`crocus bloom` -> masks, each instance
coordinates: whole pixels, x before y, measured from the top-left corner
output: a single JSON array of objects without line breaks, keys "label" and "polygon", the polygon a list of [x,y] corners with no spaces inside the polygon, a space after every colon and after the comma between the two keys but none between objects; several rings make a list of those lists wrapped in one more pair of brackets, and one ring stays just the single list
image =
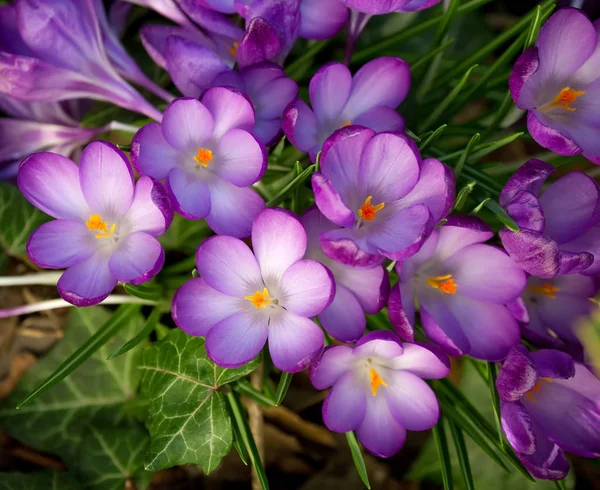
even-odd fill
[{"label": "crocus bloom", "polygon": [[143,98],[137,91],[121,78],[110,62],[102,40],[102,33],[97,19],[96,0],[18,0],[14,6],[2,6],[0,29],[2,33],[0,47],[0,93],[25,101],[42,102],[52,102],[80,98],[106,100],[127,109],[141,113],[160,121],[161,113]]},{"label": "crocus bloom", "polygon": [[554,167],[539,160],[533,159],[524,164],[509,180],[500,195],[500,202],[519,227],[520,232],[513,232],[507,229],[502,230],[500,234],[504,247],[514,260],[525,270],[533,275],[544,278],[550,278],[560,274],[582,273],[592,275],[600,273],[600,248],[600,189],[593,179],[580,172],[572,172],[556,180],[542,193],[541,189],[548,176],[554,171]]},{"label": "crocus bloom", "polygon": [[397,133],[381,133],[376,135],[373,130],[356,126],[350,126],[336,132],[324,145],[321,160],[321,171],[313,175],[312,182],[316,203],[321,212],[331,221],[341,227],[321,234],[321,244],[326,255],[349,266],[370,267],[380,264],[387,257],[395,261],[416,252],[438,221],[445,216],[453,202],[454,192],[454,178],[452,172],[438,160],[430,159],[422,160],[414,143],[404,135]]},{"label": "crocus bloom", "polygon": [[321,234],[338,228],[335,224],[327,220],[317,208],[312,208],[303,215],[302,220],[308,238],[306,257],[317,261],[329,268],[333,275],[336,285],[335,296],[330,306],[318,315],[318,319],[327,332],[335,338],[343,342],[352,342],[358,340],[365,330],[366,324],[365,313],[375,314],[385,305],[389,291],[389,280],[387,272],[382,266],[376,266],[370,269],[349,267],[333,260],[325,255],[321,247],[320,238]]},{"label": "crocus bloom", "polygon": [[388,305],[389,316],[393,326],[402,338],[412,341],[414,337],[415,313],[415,299],[419,302],[421,320],[425,333],[452,355],[468,355],[480,359],[492,361],[504,359],[510,350],[520,340],[519,325],[505,305],[516,300],[523,292],[526,282],[526,275],[501,249],[483,244],[494,235],[484,223],[473,218],[459,218],[451,216],[444,226],[435,230],[417,254],[396,265],[400,281],[392,288]]},{"label": "crocus bloom", "polygon": [[501,401],[502,428],[519,458],[534,477],[554,480],[564,478],[570,469],[563,451],[585,457],[600,457],[600,382],[585,366],[574,361],[568,354],[554,350],[540,350],[530,354],[523,345],[518,345],[511,351],[498,375],[496,384]]},{"label": "crocus bloom", "polygon": [[335,35],[346,25],[349,14],[348,9],[338,0],[301,0],[300,5],[300,27],[299,36],[308,39],[326,39]]},{"label": "crocus bloom", "polygon": [[296,217],[281,209],[266,209],[257,217],[252,226],[253,253],[242,240],[226,236],[211,237],[201,244],[196,255],[197,268],[200,278],[189,281],[178,290],[173,300],[172,313],[175,323],[189,335],[206,336],[206,347],[209,357],[221,367],[235,367],[245,364],[258,355],[268,339],[270,355],[275,366],[286,372],[296,372],[304,369],[321,353],[324,342],[323,332],[310,318],[322,312],[331,302],[334,292],[334,284],[329,271],[323,265],[311,260],[302,260],[306,249],[306,233]]},{"label": "crocus bloom", "polygon": [[313,161],[327,138],[337,129],[351,125],[358,125],[370,128],[377,132],[386,131],[404,131],[405,125],[404,120],[395,110],[407,95],[410,85],[410,71],[407,63],[399,58],[383,57],[371,61],[363,66],[353,77],[345,65],[333,62],[322,67],[311,80],[309,86],[309,94],[312,110],[305,102],[298,98],[288,105],[284,114],[283,129],[290,142],[299,149],[308,153]]},{"label": "crocus bloom", "polygon": [[544,279],[532,276],[528,277],[527,286],[520,300],[510,307],[519,322],[523,323],[522,328],[522,334],[532,342],[544,347],[550,347],[561,348],[568,344],[579,347],[580,341],[575,330],[579,321],[598,310],[597,304],[592,301],[598,291],[598,278],[577,274],[560,276],[550,279]]},{"label": "crocus bloom", "polygon": [[175,209],[184,217],[190,219],[206,219],[208,224],[216,233],[240,237],[248,236],[254,219],[264,207],[264,201],[250,186],[259,180],[266,169],[267,160],[265,147],[249,132],[255,123],[252,107],[245,97],[229,89],[218,87],[207,91],[201,102],[191,98],[176,99],[166,108],[162,124],[150,123],[139,130],[133,138],[131,156],[134,167],[141,173],[159,180],[166,179],[166,184]]},{"label": "crocus bloom", "polygon": [[527,124],[532,137],[542,146],[562,155],[576,155],[581,153],[595,163],[600,164],[600,114],[598,102],[600,97],[600,21],[592,23],[582,11],[575,9],[562,9],[555,13],[541,29],[535,46],[525,51],[516,62],[509,81],[512,98],[520,109],[528,110]]},{"label": "crocus bloom", "polygon": [[334,346],[326,349],[321,358],[310,368],[310,379],[316,389],[331,388],[323,404],[322,410],[324,423],[331,431],[340,432],[355,431],[360,442],[372,453],[381,457],[390,457],[401,449],[406,439],[406,430],[420,431],[429,429],[437,423],[439,416],[439,406],[434,393],[423,380],[444,378],[449,372],[449,361],[444,355],[418,344],[401,343],[393,333],[384,331],[370,332],[359,340],[354,348],[347,346]]},{"label": "crocus bloom", "polygon": [[130,166],[124,154],[112,144],[98,141],[90,144],[83,150],[79,166],[63,156],[52,153],[37,153],[24,160],[18,171],[18,186],[25,197],[36,207],[56,219],[40,226],[29,238],[27,252],[32,261],[42,268],[66,269],[56,285],[62,298],[77,306],[87,306],[99,303],[108,296],[118,282],[138,284],[148,281],[161,269],[164,262],[164,251],[157,239],[170,225],[172,213],[167,194],[162,185],[148,177],[143,177],[135,184]]}]

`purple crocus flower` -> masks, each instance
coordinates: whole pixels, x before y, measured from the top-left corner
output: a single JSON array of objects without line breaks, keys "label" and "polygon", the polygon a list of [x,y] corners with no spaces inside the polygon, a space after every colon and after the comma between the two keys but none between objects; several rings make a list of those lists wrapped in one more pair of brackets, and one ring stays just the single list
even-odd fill
[{"label": "purple crocus flower", "polygon": [[266,169],[267,161],[266,148],[250,133],[255,123],[252,107],[245,97],[227,88],[217,87],[206,92],[201,102],[191,98],[176,99],[166,108],[162,124],[150,123],[139,130],[133,138],[131,156],[133,165],[140,173],[160,180],[164,179],[175,209],[186,219],[206,219],[207,223],[216,233],[240,237],[249,236],[253,219],[264,209],[264,201],[250,186],[259,180]]},{"label": "purple crocus flower", "polygon": [[358,12],[374,15],[379,15],[394,12],[411,12],[429,8],[441,2],[441,0],[339,0],[344,4]]},{"label": "purple crocus flower", "polygon": [[520,232],[513,232],[506,229],[499,232],[505,249],[518,264],[530,274],[544,278],[551,278],[561,274],[583,273],[587,275],[594,275],[600,273],[600,202],[600,189],[593,179],[580,172],[568,173],[551,184],[545,191],[540,193],[544,182],[555,169],[551,165],[533,158],[515,172],[504,187],[500,197],[500,202],[520,228]]},{"label": "purple crocus flower", "polygon": [[303,38],[320,40],[332,37],[336,34],[346,25],[349,15],[348,9],[338,0],[301,0],[300,7],[300,27],[299,36]]},{"label": "purple crocus flower", "polygon": [[0,15],[0,71],[2,75],[0,83],[0,93],[23,101],[38,102],[52,102],[80,98],[106,100],[127,109],[144,114],[159,121],[162,115],[122,78],[110,63],[102,39],[102,33],[98,22],[96,0],[18,0],[14,6],[3,6]]},{"label": "purple crocus flower", "polygon": [[406,439],[406,430],[420,431],[429,429],[437,423],[439,416],[439,406],[434,393],[422,379],[438,379],[446,377],[450,372],[448,359],[431,348],[416,344],[401,343],[393,333],[384,331],[370,332],[360,339],[354,347],[344,346],[335,346],[327,348],[319,360],[310,368],[310,379],[315,389],[331,388],[323,404],[322,410],[324,423],[331,431],[340,432],[355,431],[358,438],[368,451],[380,457],[390,457],[400,450]]},{"label": "purple crocus flower", "polygon": [[313,175],[312,182],[316,203],[321,212],[331,221],[341,227],[321,234],[320,239],[325,254],[331,258],[349,266],[370,267],[380,264],[387,257],[395,261],[416,252],[438,221],[446,215],[452,205],[454,194],[454,178],[452,172],[438,160],[430,159],[422,161],[414,142],[404,135],[397,133],[384,133],[376,134],[373,130],[357,126],[351,126],[337,131],[323,146],[320,171]]},{"label": "purple crocus flower", "polygon": [[419,302],[421,320],[425,333],[452,355],[469,355],[476,358],[491,361],[504,359],[510,350],[520,339],[519,326],[510,311],[505,305],[516,300],[525,289],[526,275],[501,249],[482,243],[494,236],[486,224],[474,218],[452,216],[444,226],[435,230],[417,254],[396,265],[400,280],[390,291],[388,310],[391,323],[401,337],[409,341],[414,340],[415,310],[415,299]]},{"label": "purple crocus flower", "polygon": [[592,301],[599,289],[597,278],[578,274],[560,276],[550,279],[546,279],[530,276],[527,281],[527,286],[520,300],[510,306],[511,310],[522,325],[522,333],[529,340],[543,347],[566,348],[565,343],[574,346],[581,346],[575,330],[579,321],[598,310],[597,304]]},{"label": "purple crocus flower", "polygon": [[520,109],[528,110],[527,124],[530,134],[542,146],[562,155],[576,155],[581,153],[595,163],[600,164],[600,141],[598,129],[600,125],[600,112],[598,102],[600,98],[600,20],[593,24],[581,10],[568,8],[560,10],[551,16],[541,29],[535,46],[525,51],[516,62],[509,81],[512,98]]},{"label": "purple crocus flower", "polygon": [[285,372],[296,372],[304,369],[321,353],[324,342],[323,331],[309,318],[321,313],[330,303],[334,294],[334,283],[327,268],[313,260],[303,260],[306,249],[306,234],[299,220],[291,214],[281,209],[266,209],[257,217],[252,226],[253,253],[244,242],[236,238],[225,236],[210,237],[201,244],[196,255],[197,269],[201,278],[190,280],[178,290],[173,300],[172,313],[175,323],[189,335],[206,336],[206,352],[214,362],[223,367],[235,367],[245,364],[258,355],[268,339],[270,355],[275,366]]},{"label": "purple crocus flower", "polygon": [[335,224],[327,220],[317,208],[311,208],[301,218],[307,234],[307,245],[306,258],[312,259],[319,262],[329,268],[333,275],[336,286],[335,295],[330,306],[318,315],[319,321],[326,331],[335,338],[343,342],[352,342],[358,340],[364,332],[366,325],[365,313],[372,314],[379,312],[386,303],[389,291],[389,278],[386,270],[381,265],[369,269],[349,267],[333,260],[325,255],[321,247],[320,238],[321,234],[338,228]]},{"label": "purple crocus flower", "polygon": [[130,166],[124,154],[110,143],[96,141],[87,146],[82,153],[79,166],[63,156],[52,153],[36,153],[22,162],[18,174],[18,186],[25,197],[36,207],[56,219],[40,226],[29,238],[27,252],[32,261],[42,268],[67,269],[58,281],[58,290],[63,299],[77,306],[95,305],[105,299],[119,282],[138,284],[148,281],[161,269],[164,262],[164,251],[157,239],[170,225],[172,212],[166,192],[161,184],[143,175],[135,185]]},{"label": "purple crocus flower", "polygon": [[308,153],[313,161],[327,138],[337,129],[351,125],[358,125],[370,128],[377,132],[386,131],[404,131],[405,125],[404,120],[395,110],[407,95],[410,85],[410,71],[407,63],[399,58],[391,57],[382,57],[371,61],[363,66],[353,77],[347,67],[340,63],[332,62],[322,67],[311,80],[309,86],[309,93],[312,109],[302,100],[297,98],[285,110],[283,121],[283,130],[290,141],[299,149]]},{"label": "purple crocus flower", "polygon": [[534,477],[555,480],[564,478],[570,469],[563,451],[585,457],[600,457],[600,381],[582,364],[575,362],[568,354],[554,350],[540,350],[530,354],[523,345],[517,345],[511,351],[498,375],[496,383],[500,399],[502,426],[509,442],[520,459]]}]

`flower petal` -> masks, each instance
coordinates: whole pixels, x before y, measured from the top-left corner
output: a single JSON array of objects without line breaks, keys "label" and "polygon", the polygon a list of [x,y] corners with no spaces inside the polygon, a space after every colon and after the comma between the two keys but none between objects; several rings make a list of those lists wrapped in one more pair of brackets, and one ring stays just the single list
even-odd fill
[{"label": "flower petal", "polygon": [[569,464],[562,450],[548,438],[548,436],[538,427],[534,424],[533,428],[535,437],[535,452],[531,454],[516,453],[519,458],[534,478],[542,479],[561,480],[565,478],[570,469]]},{"label": "flower petal", "polygon": [[144,232],[136,232],[131,234],[120,242],[119,248],[110,256],[109,267],[111,274],[121,282],[129,282],[133,284],[139,284],[148,281],[161,269],[164,262],[164,251],[161,245],[156,238]]},{"label": "flower petal", "polygon": [[389,277],[386,270],[382,267],[375,267],[368,269],[353,268],[340,265],[335,268],[334,273],[336,284],[346,287],[351,291],[358,301],[365,313],[372,314],[379,312],[386,303],[390,288]]},{"label": "flower petal", "polygon": [[500,404],[502,428],[509,442],[515,451],[524,454],[533,454],[536,449],[536,438],[532,422],[528,412],[519,401],[509,402],[501,400]]},{"label": "flower petal", "polygon": [[163,234],[171,224],[173,217],[173,212],[167,191],[163,185],[147,176],[142,176],[136,183],[133,201],[127,213],[122,219],[128,223],[128,229],[130,233],[141,231],[145,232],[155,237]]},{"label": "flower petal", "polygon": [[341,228],[321,234],[320,239],[323,252],[332,259],[345,265],[352,267],[370,268],[379,265],[383,262],[384,257],[378,253],[371,253],[367,252],[361,248],[355,239],[352,229]]},{"label": "flower petal", "polygon": [[544,123],[540,120],[541,114],[535,114],[535,111],[529,111],[527,117],[527,127],[529,132],[533,138],[539,145],[563,156],[572,156],[580,154],[583,150],[580,146],[566,135]]},{"label": "flower petal", "polygon": [[450,371],[450,365],[448,357],[436,346],[428,344],[421,344],[403,343],[404,350],[401,356],[393,360],[393,369],[398,370],[405,371],[421,378],[430,379],[440,379],[446,377]]},{"label": "flower petal", "polygon": [[216,123],[213,119],[210,109],[194,98],[181,98],[175,100],[168,105],[163,116],[162,131],[165,139],[173,148],[189,154],[191,159],[197,152],[198,148],[204,147],[209,140],[213,137],[214,130]]},{"label": "flower petal", "polygon": [[367,403],[366,390],[355,377],[354,373],[350,371],[337,380],[329,392],[323,404],[322,411],[324,423],[329,430],[342,433],[351,431],[357,429],[364,420]]},{"label": "flower petal", "polygon": [[305,152],[310,152],[313,162],[319,149],[318,132],[318,127],[316,117],[313,112],[303,100],[296,98],[284,110],[282,121],[282,128],[286,136],[295,147]]},{"label": "flower petal", "polygon": [[364,112],[352,120],[353,125],[368,127],[378,133],[386,131],[395,132],[404,132],[406,128],[406,125],[403,117],[393,108],[385,106],[377,106]]},{"label": "flower petal", "polygon": [[360,304],[352,292],[340,284],[336,284],[334,299],[328,307],[320,313],[318,317],[319,321],[328,334],[342,342],[353,342],[359,339],[366,327],[366,320],[364,312]]},{"label": "flower petal", "polygon": [[214,126],[213,139],[218,140],[232,129],[240,129],[251,132],[255,122],[254,111],[248,99],[233,89],[221,87],[216,87],[207,91],[202,99],[202,103],[210,112],[214,120]]},{"label": "flower petal", "polygon": [[266,169],[267,165],[267,152],[263,145],[250,133],[244,130],[238,129],[232,129],[225,134],[217,143],[214,150],[215,167],[214,172],[229,182],[239,187],[248,186],[260,180]]},{"label": "flower petal", "polygon": [[520,99],[521,90],[527,81],[539,68],[538,48],[532,47],[523,52],[516,61],[509,79],[509,86],[511,95],[514,102],[521,109],[531,109],[536,105],[531,95],[531,91],[527,90],[523,92],[524,97]]},{"label": "flower petal", "polygon": [[205,218],[211,210],[211,197],[209,188],[199,175],[195,175],[183,169],[177,167],[171,169],[167,175],[166,186],[175,210],[188,219],[198,219]]},{"label": "flower petal", "polygon": [[390,323],[398,335],[404,340],[410,342],[414,342],[414,322],[415,318],[414,307],[414,300],[412,294],[406,295],[402,294],[400,281],[391,288],[388,303],[388,312]]},{"label": "flower petal", "polygon": [[387,359],[393,359],[403,355],[403,344],[393,332],[381,330],[366,333],[356,344],[353,352],[355,357],[363,357],[370,356],[381,357]]},{"label": "flower petal", "polygon": [[550,278],[554,277],[559,273],[560,263],[558,244],[553,240],[548,237],[537,232],[526,230],[522,230],[519,232],[513,232],[505,229],[498,232],[505,249],[513,260],[527,272],[533,275],[544,278]]},{"label": "flower petal", "polygon": [[471,346],[468,338],[461,325],[445,301],[441,301],[429,298],[419,297],[420,303],[420,315],[424,331],[428,337],[439,345],[450,355],[459,356],[470,352]]},{"label": "flower petal", "polygon": [[501,192],[500,199],[500,203],[504,206],[510,202],[518,192],[524,191],[529,193],[536,197],[540,194],[542,187],[548,176],[554,172],[555,168],[551,165],[536,158],[529,160],[523,165],[511,176]]},{"label": "flower petal", "polygon": [[317,390],[325,389],[331,386],[335,383],[342,377],[344,373],[350,370],[354,362],[354,358],[351,347],[335,345],[326,348],[320,358],[313,363],[310,367],[309,373],[311,382]]},{"label": "flower petal", "polygon": [[109,259],[105,252],[100,249],[95,255],[84,261],[72,266],[65,271],[57,283],[57,288],[60,295],[64,300],[76,306],[91,306],[99,303],[105,299],[111,292],[117,284],[117,280],[111,273],[109,267]]},{"label": "flower petal", "polygon": [[347,207],[340,195],[329,180],[320,173],[315,173],[312,177],[312,186],[315,198],[315,202],[321,212],[328,219],[337,225],[349,228],[355,223],[355,215],[353,211]]},{"label": "flower petal", "polygon": [[303,0],[300,4],[301,22],[300,27],[299,36],[308,39],[315,39],[319,40],[329,38],[333,36],[343,28],[347,21],[349,13],[348,8],[338,0]]},{"label": "flower petal", "polygon": [[332,62],[325,65],[318,70],[311,80],[309,86],[309,94],[312,107],[318,121],[322,124],[329,124],[338,119],[344,107],[349,96],[352,83],[352,76],[349,70],[345,65],[336,62]]},{"label": "flower petal", "polygon": [[402,448],[406,439],[406,430],[395,419],[389,410],[388,405],[384,397],[380,396],[367,396],[367,406],[364,421],[356,431],[357,437],[367,450],[377,456],[385,458],[392,456]]},{"label": "flower petal", "polygon": [[172,147],[163,136],[161,125],[154,122],[141,127],[134,136],[131,145],[131,159],[133,167],[140,173],[151,177],[160,180],[164,179],[172,168],[177,165],[182,155],[180,151]]},{"label": "flower petal", "polygon": [[281,55],[284,47],[272,24],[261,17],[254,17],[248,23],[244,34],[240,41],[237,49],[236,58],[240,67],[245,67],[260,63],[269,60],[274,60]]},{"label": "flower petal", "polygon": [[533,362],[526,348],[521,345],[517,345],[509,352],[497,377],[496,385],[500,398],[506,402],[515,402],[521,399],[523,395],[533,389],[539,379]]},{"label": "flower petal", "polygon": [[281,279],[281,302],[290,313],[305,317],[312,317],[317,315],[329,306],[335,293],[335,285],[331,272],[324,266],[318,262],[311,260],[301,260],[288,267]]},{"label": "flower petal", "polygon": [[575,365],[573,359],[570,355],[560,351],[545,349],[541,349],[531,353],[529,355],[535,366],[538,376],[546,378],[557,379],[557,378],[564,379],[573,378],[575,375]]}]

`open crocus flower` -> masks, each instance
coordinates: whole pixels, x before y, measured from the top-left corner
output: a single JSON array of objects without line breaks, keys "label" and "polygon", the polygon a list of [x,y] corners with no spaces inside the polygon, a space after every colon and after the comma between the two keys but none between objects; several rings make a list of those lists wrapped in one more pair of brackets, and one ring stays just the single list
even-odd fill
[{"label": "open crocus flower", "polygon": [[320,239],[325,254],[331,258],[349,266],[370,267],[380,264],[387,257],[396,261],[416,252],[438,221],[445,216],[453,202],[454,192],[454,178],[452,172],[436,159],[422,160],[414,143],[404,135],[396,133],[385,133],[375,134],[374,130],[356,126],[351,126],[336,132],[324,145],[321,160],[321,171],[313,175],[312,182],[316,204],[325,217],[340,227],[320,234]]},{"label": "open crocus flower", "polygon": [[366,324],[365,313],[372,314],[378,313],[386,303],[389,291],[389,278],[386,270],[381,265],[369,269],[349,267],[333,260],[325,255],[322,249],[320,241],[320,234],[338,228],[335,224],[326,219],[317,208],[312,208],[303,215],[302,220],[308,238],[306,257],[317,261],[329,268],[333,275],[336,285],[335,296],[330,306],[318,315],[318,319],[327,332],[335,338],[343,342],[352,342],[358,340],[365,330]]},{"label": "open crocus flower", "polygon": [[395,110],[407,95],[410,85],[410,71],[407,63],[399,58],[391,57],[382,57],[371,61],[363,66],[353,77],[347,67],[340,63],[332,62],[322,67],[310,81],[309,92],[312,110],[305,102],[298,98],[289,104],[285,111],[283,121],[283,129],[290,142],[299,149],[308,153],[314,162],[324,142],[333,132],[340,128],[352,125],[358,125],[370,128],[377,132],[386,131],[404,131],[405,125],[404,120]]},{"label": "open crocus flower", "polygon": [[32,261],[42,268],[58,269],[67,268],[57,283],[58,290],[63,299],[77,306],[87,306],[97,304],[107,297],[118,282],[138,284],[148,281],[161,269],[164,262],[164,250],[156,238],[164,233],[172,220],[172,212],[166,192],[162,185],[148,177],[143,177],[135,184],[130,166],[124,154],[112,144],[98,141],[90,144],[83,150],[79,166],[63,156],[52,153],[37,153],[24,160],[18,171],[18,186],[25,197],[36,207],[56,219],[40,226],[29,238],[27,252]]},{"label": "open crocus flower", "polygon": [[533,158],[515,172],[504,187],[500,196],[500,202],[519,227],[519,233],[505,229],[499,232],[505,249],[522,268],[532,275],[544,278],[550,278],[560,274],[570,274],[581,273],[592,275],[600,274],[600,240],[600,189],[593,179],[580,172],[572,172],[563,176],[548,186],[545,191],[541,192],[542,186],[548,177],[555,169],[550,165]]},{"label": "open crocus flower", "polygon": [[527,286],[520,300],[510,307],[521,324],[524,336],[540,346],[560,348],[565,346],[565,343],[580,346],[580,341],[575,330],[579,321],[598,310],[597,304],[592,301],[598,291],[598,281],[596,277],[591,277],[579,274],[554,277],[550,279],[544,279],[532,276],[528,277]]},{"label": "open crocus flower", "polygon": [[540,31],[535,47],[526,50],[516,62],[509,81],[512,96],[519,109],[529,110],[527,121],[529,132],[540,145],[562,155],[576,155],[580,153],[595,163],[600,164],[600,35],[600,21],[592,23],[583,12],[577,9],[562,9],[555,13],[544,25]]},{"label": "open crocus flower", "polygon": [[419,302],[421,320],[425,333],[452,355],[469,355],[476,358],[491,361],[504,359],[512,347],[520,341],[519,325],[505,305],[516,300],[523,292],[526,282],[525,274],[501,249],[483,244],[494,235],[483,222],[473,218],[451,216],[445,225],[435,230],[419,252],[396,266],[400,279],[390,292],[388,308],[391,323],[402,338],[410,341],[414,340],[415,310],[415,299]]},{"label": "open crocus flower", "polygon": [[220,236],[207,239],[200,246],[196,255],[197,268],[200,278],[189,281],[178,290],[173,300],[172,315],[177,325],[190,335],[205,336],[208,356],[221,367],[235,367],[245,364],[258,355],[268,339],[270,355],[275,366],[286,372],[296,372],[304,369],[321,353],[324,342],[323,331],[309,318],[321,313],[331,302],[334,292],[334,283],[327,268],[313,260],[303,260],[306,249],[306,232],[296,217],[281,209],[266,209],[257,217],[252,226],[253,253],[243,241],[232,237]]},{"label": "open crocus flower", "polygon": [[244,96],[229,89],[218,87],[207,91],[201,102],[191,98],[176,99],[166,108],[162,124],[150,123],[139,130],[133,138],[131,156],[134,167],[141,173],[159,180],[164,179],[176,210],[184,217],[190,219],[206,219],[208,224],[216,233],[240,237],[248,236],[254,219],[264,207],[264,201],[250,186],[261,178],[267,166],[266,148],[250,133],[255,123],[252,106]]},{"label": "open crocus flower", "polygon": [[511,350],[498,375],[496,383],[500,399],[502,426],[509,442],[520,459],[534,477],[545,479],[563,479],[569,471],[569,465],[563,451],[585,457],[600,457],[600,381],[582,364],[575,362],[568,354],[554,350],[541,350],[531,353],[521,344]]},{"label": "open crocus flower", "polygon": [[434,393],[422,379],[439,379],[449,375],[449,361],[444,355],[418,344],[402,344],[392,332],[378,331],[367,334],[358,341],[354,348],[347,346],[335,346],[327,348],[319,360],[310,368],[310,379],[315,389],[331,388],[323,404],[322,410],[324,423],[331,431],[340,432],[355,431],[358,438],[368,451],[380,457],[390,457],[400,450],[406,439],[406,430],[420,431],[429,429],[437,423],[439,416],[439,406]]}]

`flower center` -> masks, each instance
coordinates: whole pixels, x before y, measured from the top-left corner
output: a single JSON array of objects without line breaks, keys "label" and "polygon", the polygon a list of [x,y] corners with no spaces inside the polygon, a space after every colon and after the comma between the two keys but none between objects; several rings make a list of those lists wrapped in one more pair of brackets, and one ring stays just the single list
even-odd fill
[{"label": "flower center", "polygon": [[376,205],[372,205],[371,202],[373,196],[368,196],[365,200],[363,205],[358,209],[358,214],[361,219],[367,221],[373,220],[376,216],[378,211],[382,210],[386,205],[383,203]]},{"label": "flower center", "polygon": [[371,368],[369,373],[370,379],[370,384],[373,396],[376,396],[378,390],[380,386],[387,386],[387,384],[381,377],[374,368]]},{"label": "flower center", "polygon": [[457,290],[457,285],[454,280],[451,274],[427,278],[427,284],[431,287],[439,290],[444,294],[455,294]]},{"label": "flower center", "polygon": [[545,382],[551,383],[553,379],[549,378],[541,377],[543,378],[539,378],[535,386],[528,392],[526,394],[529,400],[534,403],[536,402],[534,398],[533,394],[540,390],[542,385],[541,386],[542,381],[547,381]]},{"label": "flower center", "polygon": [[353,123],[350,121],[345,122],[344,124],[342,124],[341,128],[347,127],[351,125]]},{"label": "flower center", "polygon": [[239,46],[239,42],[235,41],[232,45],[227,47],[227,51],[235,58],[237,54],[237,51]]},{"label": "flower center", "polygon": [[268,306],[271,301],[269,297],[268,291],[266,286],[263,291],[256,291],[253,295],[244,297],[245,299],[251,302],[256,309],[265,308]]},{"label": "flower center", "polygon": [[204,148],[198,148],[197,155],[193,157],[198,166],[207,167],[209,162],[213,160],[213,154],[211,150]]},{"label": "flower center", "polygon": [[560,289],[551,283],[547,282],[540,285],[533,285],[528,287],[528,290],[533,293],[538,295],[542,295],[547,297],[551,299],[556,299],[556,293],[560,291]]},{"label": "flower center", "polygon": [[113,223],[109,230],[108,226],[108,222],[104,221],[101,215],[97,214],[92,214],[86,222],[86,226],[87,226],[89,230],[100,232],[95,235],[96,238],[110,238],[113,234],[116,227],[116,223]]},{"label": "flower center", "polygon": [[567,86],[562,89],[555,97],[552,102],[551,102],[545,106],[545,109],[549,109],[557,107],[561,108],[568,111],[574,111],[577,109],[570,106],[570,104],[576,102],[577,98],[584,95],[585,91],[578,91],[574,90]]}]

